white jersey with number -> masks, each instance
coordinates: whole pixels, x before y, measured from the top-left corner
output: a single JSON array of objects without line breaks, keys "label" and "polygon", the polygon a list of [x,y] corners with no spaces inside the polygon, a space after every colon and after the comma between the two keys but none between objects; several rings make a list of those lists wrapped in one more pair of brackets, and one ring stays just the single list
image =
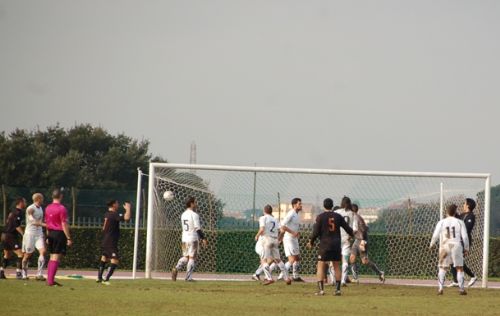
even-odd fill
[{"label": "white jersey with number", "polygon": [[464,222],[460,219],[450,216],[438,222],[434,231],[431,241],[431,245],[434,245],[439,238],[439,243],[440,249],[450,244],[456,244],[463,245],[464,250],[469,251],[469,242],[466,228]]},{"label": "white jersey with number", "polygon": [[[285,226],[294,231],[294,232],[298,232],[299,230],[300,221],[299,214],[293,209],[291,209],[286,215],[284,219],[283,220],[282,219],[281,226]],[[296,237],[295,237],[291,234],[289,232],[285,232],[284,237],[285,240],[296,239],[298,238]]]},{"label": "white jersey with number", "polygon": [[[31,204],[26,210],[26,215],[25,219],[26,221],[25,234],[42,235],[43,235],[43,231],[41,226],[37,226],[33,224],[36,222],[41,222],[43,219],[43,210],[41,206],[37,206],[36,204]],[[31,215],[30,216],[28,212],[32,210],[33,214]]]},{"label": "white jersey with number", "polygon": [[264,228],[263,236],[265,237],[278,238],[279,235],[280,225],[277,219],[272,216],[272,215],[267,214],[259,218],[259,226],[260,228]]},{"label": "white jersey with number", "polygon": [[182,232],[182,243],[186,243],[198,241],[199,239],[197,231],[201,229],[200,220],[199,215],[191,209],[186,209],[181,216]]},{"label": "white jersey with number", "polygon": [[[356,223],[354,214],[356,214],[350,210],[347,210],[342,208],[335,211],[337,213],[343,217],[345,221],[353,230],[355,233],[357,230]],[[349,242],[350,237],[344,229],[341,229],[341,240],[342,244],[345,244]]]}]

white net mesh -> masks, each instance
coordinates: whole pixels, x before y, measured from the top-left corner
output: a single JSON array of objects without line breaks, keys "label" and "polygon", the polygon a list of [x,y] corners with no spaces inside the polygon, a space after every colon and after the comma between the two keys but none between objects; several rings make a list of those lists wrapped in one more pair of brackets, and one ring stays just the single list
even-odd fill
[{"label": "white net mesh", "polygon": [[[302,273],[311,274],[315,272],[316,249],[307,250],[305,246],[316,217],[322,210],[323,198],[331,197],[337,205],[343,196],[349,196],[360,208],[360,213],[369,225],[369,255],[388,276],[407,278],[436,278],[437,252],[428,250],[431,235],[440,215],[440,184],[444,183],[444,205],[455,203],[461,209],[466,197],[474,198],[478,202],[474,213],[476,217],[476,225],[473,231],[473,245],[466,263],[479,277],[482,273],[484,214],[484,179],[474,178],[387,176],[382,175],[372,176],[304,173],[174,169],[166,167],[156,167],[153,191],[154,201],[152,260],[152,273],[170,271],[181,255],[180,239],[181,231],[180,217],[185,208],[185,200],[192,195],[197,199],[203,229],[208,237],[209,245],[200,254],[196,271],[214,273],[252,273],[260,262],[254,251],[254,237],[263,205],[272,204],[275,217],[283,218],[290,207],[289,203],[293,197],[301,197],[303,204],[301,215],[301,243]],[[163,199],[163,193],[168,190],[174,192],[175,198],[168,202]],[[370,275],[371,271],[362,269],[361,273]]]}]

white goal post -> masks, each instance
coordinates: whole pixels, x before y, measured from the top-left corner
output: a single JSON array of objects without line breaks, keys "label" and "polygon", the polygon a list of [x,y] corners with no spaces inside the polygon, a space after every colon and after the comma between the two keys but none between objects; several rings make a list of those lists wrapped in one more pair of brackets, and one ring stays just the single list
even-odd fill
[{"label": "white goal post", "polygon": [[[444,204],[454,203],[461,207],[465,197],[472,197],[478,201],[476,212],[476,226],[473,237],[474,243],[470,260],[472,267],[482,275],[482,287],[487,287],[488,277],[490,209],[490,174],[482,173],[414,172],[285,168],[162,163],[151,162],[149,168],[145,278],[155,277],[155,273],[170,271],[172,263],[177,260],[180,252],[180,215],[183,211],[185,198],[194,194],[199,201],[203,228],[212,240],[211,249],[200,255],[199,270],[209,273],[248,272],[230,267],[223,261],[230,255],[237,257],[243,256],[242,247],[254,257],[252,242],[243,236],[246,230],[253,231],[257,216],[264,204],[276,205],[277,215],[281,218],[287,210],[289,200],[295,196],[303,198],[305,209],[302,215],[305,222],[310,223],[320,210],[323,198],[332,197],[337,203],[344,194],[360,204],[360,213],[373,223],[375,257],[386,265],[389,277],[430,278],[436,268],[437,254],[429,254],[428,243],[436,222],[442,217]],[[304,253],[303,270],[313,266],[315,256]],[[173,202],[167,202],[161,197],[166,190],[174,191],[175,198]],[[303,224],[302,230],[307,232],[311,225]],[[402,261],[409,261],[419,268],[411,267]]]}]

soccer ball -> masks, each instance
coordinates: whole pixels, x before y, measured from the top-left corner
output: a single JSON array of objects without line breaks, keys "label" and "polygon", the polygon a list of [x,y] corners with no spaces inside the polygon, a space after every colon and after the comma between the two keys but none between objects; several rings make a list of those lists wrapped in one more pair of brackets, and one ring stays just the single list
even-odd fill
[{"label": "soccer ball", "polygon": [[174,198],[174,193],[171,191],[165,191],[163,195],[164,200],[168,201],[172,201]]}]

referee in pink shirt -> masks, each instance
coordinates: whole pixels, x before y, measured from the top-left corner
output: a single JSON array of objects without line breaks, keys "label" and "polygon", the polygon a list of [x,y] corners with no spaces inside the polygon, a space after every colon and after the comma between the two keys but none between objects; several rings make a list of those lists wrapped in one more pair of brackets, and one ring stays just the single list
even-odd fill
[{"label": "referee in pink shirt", "polygon": [[61,190],[57,189],[53,191],[52,196],[53,202],[45,208],[45,218],[48,234],[47,240],[48,242],[48,249],[50,253],[50,259],[47,270],[48,275],[47,280],[47,284],[50,286],[63,286],[55,281],[55,276],[58,268],[59,262],[66,253],[67,246],[70,247],[72,243],[69,226],[67,222],[67,211],[65,207],[61,202],[63,198],[63,194]]}]

